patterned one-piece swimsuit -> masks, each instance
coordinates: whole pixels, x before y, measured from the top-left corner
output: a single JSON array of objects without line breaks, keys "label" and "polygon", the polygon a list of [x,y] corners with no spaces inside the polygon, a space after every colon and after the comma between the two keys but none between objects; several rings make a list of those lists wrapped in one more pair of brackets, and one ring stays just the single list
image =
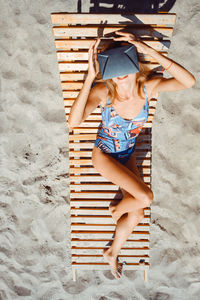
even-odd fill
[{"label": "patterned one-piece swimsuit", "polygon": [[[145,103],[143,107],[139,113],[135,118],[131,120],[127,120],[120,117],[114,109],[113,106],[109,107],[102,107],[100,103],[102,115],[102,121],[99,126],[96,139],[94,143],[95,146],[105,153],[108,153],[122,164],[126,163],[135,149],[136,139],[143,127],[148,118],[149,112],[148,98],[145,85],[143,85],[144,89],[145,97]],[[108,99],[106,105],[110,104],[110,99]]]}]

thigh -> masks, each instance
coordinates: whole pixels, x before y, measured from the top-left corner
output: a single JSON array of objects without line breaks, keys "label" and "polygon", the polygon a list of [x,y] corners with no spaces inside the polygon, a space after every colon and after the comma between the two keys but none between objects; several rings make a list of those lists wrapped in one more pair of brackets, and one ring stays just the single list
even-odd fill
[{"label": "thigh", "polygon": [[130,166],[132,162],[132,159],[130,162],[130,160],[126,163],[128,166],[128,162],[129,162],[129,168],[125,165],[124,165],[120,163],[114,158],[107,153],[102,152],[100,149],[95,146],[94,147],[92,154],[92,161],[95,168],[102,176],[117,185],[121,188],[125,190],[136,198],[140,198],[147,194],[147,193],[151,192],[151,189],[143,182],[141,178],[136,175],[131,169],[130,171]]},{"label": "thigh", "polygon": [[[142,180],[142,177],[140,176],[140,172],[137,166],[136,159],[136,155],[135,150],[131,155],[129,159],[124,165],[131,171],[139,178]],[[121,189],[123,196],[127,194],[129,194],[125,189],[121,188]]]}]

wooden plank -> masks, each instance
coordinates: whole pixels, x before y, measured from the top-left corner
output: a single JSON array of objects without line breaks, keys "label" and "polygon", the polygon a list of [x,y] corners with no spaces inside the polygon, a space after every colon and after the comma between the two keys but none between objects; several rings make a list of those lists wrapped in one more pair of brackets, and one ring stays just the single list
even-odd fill
[{"label": "wooden plank", "polygon": [[[85,78],[87,74],[88,73],[81,71],[83,72],[79,71],[81,72],[66,72],[60,73],[60,80],[63,81],[69,81],[67,80],[74,81],[85,80]],[[158,75],[162,73],[157,72],[156,74]]]},{"label": "wooden plank", "polygon": [[[97,232],[95,233],[91,231],[80,231],[82,232],[75,231],[71,231],[71,238],[85,238],[85,239],[89,238],[98,239],[107,238],[111,239],[113,237],[114,231],[109,231]],[[140,232],[132,231],[134,232],[130,234],[129,239],[132,240],[142,239],[149,238],[150,234],[150,233],[146,231]]]},{"label": "wooden plank", "polygon": [[[95,262],[99,262],[99,263],[104,261],[104,258],[103,260],[102,255],[93,255],[95,256],[90,255],[86,256],[82,255],[81,256],[72,254],[72,261],[78,263],[86,263],[91,262],[89,263]],[[140,254],[142,255],[135,256],[137,255],[133,256],[134,255],[130,256],[118,255],[119,259],[123,261],[126,261],[126,263],[139,263],[140,261],[145,259],[145,261],[149,263],[149,257],[148,255],[144,255]]]},{"label": "wooden plank", "polygon": [[[86,160],[88,159],[70,159],[69,162],[70,165],[75,165],[73,166],[79,165],[83,165],[81,166],[88,165],[93,165],[92,160],[90,159]],[[142,166],[149,166],[151,165],[151,161],[147,158],[147,159],[145,158],[141,160],[138,159],[137,162]]]},{"label": "wooden plank", "polygon": [[[80,126],[87,121],[91,121],[89,120],[94,121],[92,120],[96,121],[99,120],[99,123],[102,119],[102,115],[101,114],[97,114],[91,113],[87,118],[86,120],[82,122],[79,126]],[[145,126],[148,122],[152,122],[154,118],[154,115],[151,115],[149,114],[147,121],[144,125],[143,127],[145,128],[147,126]],[[70,116],[68,115],[70,114],[66,114],[66,117]],[[94,124],[89,124],[92,125]]]},{"label": "wooden plank", "polygon": [[[85,173],[86,174],[92,173],[93,174],[97,174],[95,173],[99,174],[96,170],[96,169],[92,167],[85,168],[75,167],[77,168],[70,167],[69,170],[70,168],[70,173],[72,174],[76,174],[76,175]],[[147,167],[143,167],[143,171],[142,169],[143,174],[149,174],[151,173],[149,168]]]},{"label": "wooden plank", "polygon": [[[115,191],[107,191],[99,190],[98,192],[92,191],[85,191],[75,192],[71,192],[71,199],[76,198],[76,199],[80,198],[84,199],[82,198],[92,199],[90,198],[95,199],[102,199],[106,198],[113,199],[113,196],[115,196]],[[150,167],[149,170],[150,172]]]},{"label": "wooden plank", "polygon": [[[89,48],[92,42],[93,44],[94,39],[81,39],[59,40],[58,39],[54,41],[55,47],[57,49],[69,50],[74,49],[89,49]],[[145,43],[149,46],[153,48],[158,51],[168,51],[169,45],[170,47],[170,42],[169,40],[157,41],[148,40],[144,40]],[[101,39],[101,43],[98,48],[98,49],[102,49],[108,43],[107,40],[108,39]]]},{"label": "wooden plank", "polygon": [[[94,224],[107,224],[105,225],[111,224],[115,224],[114,220],[113,220],[112,216],[104,216],[94,215],[89,217],[81,216],[77,216],[71,215],[71,219],[70,217],[72,223],[77,223]],[[142,219],[140,223],[143,224],[149,224],[150,220],[150,218],[147,219],[146,217]],[[147,228],[146,230],[148,230]]]},{"label": "wooden plank", "polygon": [[[64,101],[65,107],[68,106],[70,106],[70,108],[73,104],[75,100],[73,99],[63,99]],[[156,98],[151,98],[149,102],[149,107],[155,107],[158,101]]]},{"label": "wooden plank", "polygon": [[81,80],[85,80],[86,74],[87,76],[86,72],[70,72],[66,73],[60,73],[60,78],[61,82],[64,81],[71,80],[69,81],[73,80],[76,81]]},{"label": "wooden plank", "polygon": [[[110,190],[115,191],[117,192],[118,190],[117,186],[115,184],[111,184],[101,183],[96,184],[92,182],[91,183],[87,184],[89,183],[75,184],[70,184],[70,189],[75,191],[81,191],[79,190],[83,191],[87,190],[87,191],[91,190],[95,191],[98,190],[102,190],[104,189],[108,191]],[[121,193],[122,192],[118,193],[121,194]]]},{"label": "wooden plank", "polygon": [[[83,248],[80,249],[72,247],[71,250],[72,257],[74,253],[75,254],[80,256],[81,255],[99,255],[101,256],[101,260],[104,261],[104,259],[102,255],[102,250],[104,249],[100,248],[98,250],[97,246],[96,248],[89,248],[85,247],[85,249]],[[120,254],[124,256],[127,255],[149,255],[149,248],[147,247],[145,248],[133,248],[123,249],[123,247],[120,251]]]},{"label": "wooden plank", "polygon": [[[59,63],[58,61],[58,67],[60,72],[70,72],[83,71],[87,71],[88,69],[88,62],[80,62],[82,63],[76,62],[65,62]],[[150,70],[152,70],[157,68],[161,65],[160,64],[156,63],[144,63],[146,64],[141,63]]]},{"label": "wooden plank", "polygon": [[[69,98],[74,99],[72,98],[77,98],[77,97],[79,93],[79,91],[69,91],[71,90],[63,92],[63,94],[64,98]],[[64,103],[64,104],[69,103],[73,104],[74,100],[66,99],[68,100],[64,99]],[[153,101],[155,103],[158,101],[155,99],[149,100],[152,102],[148,103],[152,105]]]},{"label": "wooden plank", "polygon": [[[73,130],[73,134],[70,134],[70,139],[73,136],[85,134],[92,134],[92,133],[96,134],[97,132],[95,128],[81,129],[80,127],[80,130],[77,128]],[[137,142],[142,142],[146,141],[151,142],[151,133],[149,132],[146,133],[145,130],[141,130],[140,134],[137,137],[136,143]],[[87,156],[90,156],[91,152],[89,152],[85,151],[84,153],[86,157]],[[80,156],[85,156],[83,155],[82,154],[83,152],[76,152],[82,155]],[[79,154],[75,155],[78,156],[78,155]],[[73,141],[73,138],[72,139]]]},{"label": "wooden plank", "polygon": [[[100,121],[99,119],[99,122],[90,122],[88,119],[81,123],[79,126],[75,127],[70,127],[67,121],[67,120],[66,118],[66,122],[69,128],[69,131],[75,129],[73,128],[78,128],[83,127],[81,128],[86,128],[90,127],[98,129],[98,128]],[[149,121],[147,121],[144,125],[143,127],[144,129],[147,128],[151,128],[152,126],[152,121],[147,122]]]},{"label": "wooden plank", "polygon": [[118,30],[122,30],[127,31],[134,34],[134,35],[138,36],[158,38],[166,38],[172,37],[173,29],[173,27],[160,27],[147,25],[141,26],[142,25],[139,26],[132,24],[127,27],[126,25],[119,26],[121,25],[109,26],[109,27],[104,25],[92,26],[68,26],[70,27],[62,26],[53,26],[52,30],[55,37],[55,38],[60,37],[58,38],[78,37],[93,37],[95,38],[100,37],[111,36],[111,34]]},{"label": "wooden plank", "polygon": [[[85,208],[70,208],[71,216],[74,216],[76,218],[77,215],[77,218],[83,215],[88,215],[89,217],[89,219],[95,215],[95,216],[99,215],[101,216],[100,218],[104,217],[105,215],[108,220],[111,216],[110,217],[110,212],[108,208],[104,208],[98,207],[94,208],[87,207]],[[148,222],[149,218],[149,215],[146,215],[143,219],[143,221]],[[114,183],[113,186],[115,186]],[[106,190],[106,187],[105,188]]]},{"label": "wooden plank", "polygon": [[[73,158],[71,157],[78,158],[83,157],[87,157],[91,158],[92,153],[92,149],[91,151],[73,151],[73,150],[69,152],[69,159]],[[152,153],[149,151],[144,151],[140,150],[140,151],[137,149],[135,149],[136,157],[139,158],[143,157],[147,157],[151,158]],[[137,142],[136,143],[137,145]]]},{"label": "wooden plank", "polygon": [[[103,271],[106,270],[110,270],[110,267],[108,263],[93,263],[95,262],[88,264],[90,263],[80,263],[72,262],[72,270],[92,270],[99,270]],[[137,270],[149,270],[149,264],[147,261],[145,264],[131,263],[127,263],[123,268],[123,270],[132,270],[130,271]]]},{"label": "wooden plank", "polygon": [[[113,224],[108,224],[110,225],[104,224],[96,224],[98,225],[92,224],[80,224],[82,225],[76,224],[71,224],[71,230],[79,230],[81,232],[83,230],[89,230],[94,232],[97,233],[100,231],[105,230],[115,230],[116,225],[113,220]],[[150,226],[148,225],[141,226],[142,224],[141,225],[137,225],[134,229],[134,230],[139,231],[148,231]],[[84,220],[84,218],[81,219]]]},{"label": "wooden plank", "polygon": [[[89,141],[87,140],[92,140],[96,139],[96,133],[92,133],[84,132],[86,133],[78,134],[74,134],[69,136],[69,141],[76,141],[74,140],[78,141],[85,140]],[[149,143],[151,142],[150,135],[146,135],[140,136],[140,134],[137,138],[137,143],[140,144],[138,143],[146,141],[144,142]]]},{"label": "wooden plank", "polygon": [[[93,263],[95,262],[88,264],[90,263],[80,263],[72,262],[72,269],[83,270],[110,270],[110,267],[108,263]],[[131,263],[127,263],[125,266],[124,264],[123,270],[149,270],[149,264],[148,262],[144,264]]]},{"label": "wooden plank", "polygon": [[[94,145],[94,142],[90,142],[90,143],[88,142],[80,143],[77,141],[76,140],[73,144],[73,142],[69,142],[69,148],[72,148],[77,149],[75,148],[82,149],[87,149],[85,148],[89,149],[89,148],[93,149]],[[150,150],[151,150],[151,144],[149,144],[145,143],[144,145],[141,143],[137,143],[137,149]],[[83,171],[85,171],[84,169]]]},{"label": "wooden plank", "polygon": [[[88,190],[86,191],[93,190],[93,191],[100,190],[104,190],[104,189],[108,191],[114,191],[118,192],[118,188],[115,184],[111,184],[101,183],[96,184],[92,182],[88,184],[84,183],[80,184],[70,184],[70,189],[76,191],[83,191]],[[119,195],[121,195],[121,192],[119,192]]]},{"label": "wooden plank", "polygon": [[[86,217],[83,215],[79,215],[77,216],[72,214],[70,218],[72,223],[77,225],[82,222],[84,222],[84,224],[100,224],[104,226],[104,224],[115,224],[113,219],[111,215],[95,215],[95,214],[88,217]],[[150,223],[150,219],[148,216],[144,218],[139,222],[142,224],[148,224]],[[72,228],[75,229],[75,228],[76,227]],[[106,228],[108,229],[107,226]]]},{"label": "wooden plank", "polygon": [[[57,54],[56,52],[58,62],[63,61],[67,61],[71,62],[76,61],[88,61],[88,51],[86,50],[75,51],[57,50]],[[138,53],[139,61],[144,62],[150,62],[154,63],[158,61],[151,56],[146,54]],[[159,52],[163,55],[167,57],[168,56],[168,52]]]},{"label": "wooden plank", "polygon": [[122,24],[126,25],[133,24],[137,24],[144,25],[142,24],[155,25],[163,25],[167,26],[176,23],[176,13],[148,14],[136,14],[132,13],[128,14],[98,14],[80,13],[82,14],[74,13],[51,13],[51,20],[52,24],[67,25],[72,24],[76,25],[78,24],[82,25],[91,24]]},{"label": "wooden plank", "polygon": [[[130,248],[137,247],[135,248],[144,247],[149,247],[149,240],[147,239],[143,239],[145,240],[128,240],[124,243],[123,247],[126,248]],[[84,247],[90,247],[94,245],[94,240],[90,239],[86,240],[87,239],[72,239],[71,242],[71,246]],[[105,239],[103,240],[97,240],[96,238],[95,242],[95,246],[97,247],[101,247],[105,248],[107,246],[108,248],[111,242],[112,244],[112,240]],[[107,245],[108,243],[108,247]]]},{"label": "wooden plank", "polygon": [[111,200],[114,199],[114,194],[112,198],[93,199],[89,199],[71,198],[70,202],[70,206],[73,207],[89,207],[87,206],[94,207],[108,207],[110,203]]},{"label": "wooden plank", "polygon": [[[81,176],[79,175],[70,174],[70,178],[71,184],[70,186],[73,191],[73,186],[72,188],[73,182],[77,184],[81,182],[81,184],[85,182],[104,182],[105,184],[105,179],[99,174],[100,175],[85,175],[81,174]],[[150,175],[146,175],[140,174],[140,175],[145,183],[150,182],[151,180]],[[107,183],[108,181],[108,180],[106,181]]]}]

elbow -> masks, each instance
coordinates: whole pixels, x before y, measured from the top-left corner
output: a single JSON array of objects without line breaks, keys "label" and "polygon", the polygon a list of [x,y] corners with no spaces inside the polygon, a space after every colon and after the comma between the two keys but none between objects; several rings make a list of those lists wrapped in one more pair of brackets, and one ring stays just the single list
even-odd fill
[{"label": "elbow", "polygon": [[78,127],[80,124],[79,122],[79,124],[77,123],[70,122],[68,119],[67,123],[70,128]]},{"label": "elbow", "polygon": [[78,127],[79,125],[80,124],[76,124],[68,122],[67,123],[70,128]]},{"label": "elbow", "polygon": [[194,86],[196,82],[196,79],[192,74],[190,80],[188,80],[186,88],[190,88]]}]

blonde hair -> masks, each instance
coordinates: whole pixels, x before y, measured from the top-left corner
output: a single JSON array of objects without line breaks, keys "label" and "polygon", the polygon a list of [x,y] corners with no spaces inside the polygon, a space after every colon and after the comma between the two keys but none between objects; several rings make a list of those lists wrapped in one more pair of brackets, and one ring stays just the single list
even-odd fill
[{"label": "blonde hair", "polygon": [[[136,83],[137,93],[141,98],[145,99],[142,92],[143,92],[143,87],[144,83],[152,74],[153,73],[151,69],[147,68],[145,65],[140,62],[139,63],[139,72],[136,73]],[[105,106],[108,107],[112,106],[114,100],[117,96],[116,86],[115,82],[111,79],[103,80],[101,77],[101,76],[100,72],[99,72],[95,81],[96,82],[98,83],[103,82],[107,85],[108,89],[108,96],[110,99],[111,103]]]},{"label": "blonde hair", "polygon": [[[145,64],[138,61],[139,67],[139,72],[136,73],[136,83],[137,93],[141,98],[145,99],[142,92],[143,92],[143,86],[145,81],[155,73],[145,65]],[[97,74],[95,82],[100,83],[98,82],[103,82],[107,85],[108,89],[108,96],[112,102],[108,105],[105,106],[108,107],[112,106],[114,100],[117,96],[116,85],[112,79],[103,80],[101,76],[100,70],[98,74]],[[117,47],[123,46],[124,44],[124,42],[117,42],[109,41],[104,47],[103,51]]]}]

